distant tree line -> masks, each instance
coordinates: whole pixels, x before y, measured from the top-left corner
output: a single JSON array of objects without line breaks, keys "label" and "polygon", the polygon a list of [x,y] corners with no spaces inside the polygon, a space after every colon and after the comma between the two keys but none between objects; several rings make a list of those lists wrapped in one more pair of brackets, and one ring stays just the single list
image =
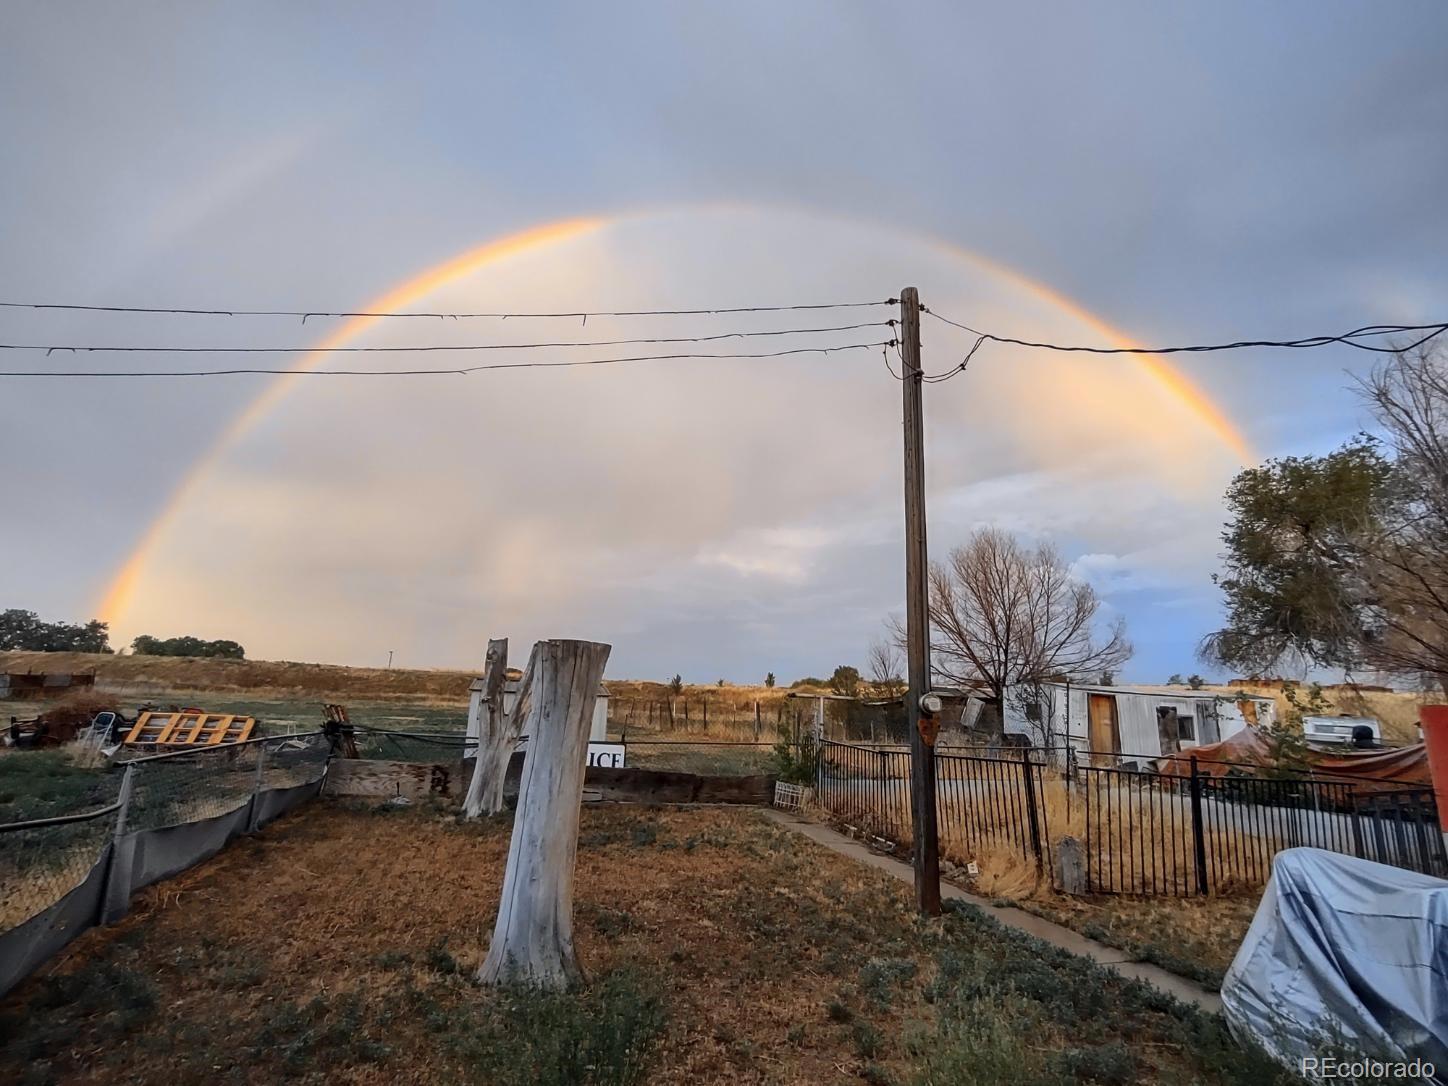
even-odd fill
[{"label": "distant tree line", "polygon": [[133,652],[138,655],[182,657],[203,657],[245,660],[245,651],[242,645],[232,640],[205,640],[190,636],[184,636],[161,639],[148,635],[141,635],[134,639],[131,646]]},{"label": "distant tree line", "polygon": [[108,624],[94,619],[84,624],[75,624],[63,622],[44,622],[35,612],[21,609],[11,609],[0,612],[0,650],[54,652],[112,653],[108,640]]}]

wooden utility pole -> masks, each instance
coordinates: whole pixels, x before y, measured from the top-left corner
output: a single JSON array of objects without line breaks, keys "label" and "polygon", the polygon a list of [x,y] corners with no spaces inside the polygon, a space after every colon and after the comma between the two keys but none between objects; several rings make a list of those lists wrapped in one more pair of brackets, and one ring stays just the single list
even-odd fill
[{"label": "wooden utility pole", "polygon": [[906,568],[907,695],[906,716],[910,736],[913,860],[917,905],[922,913],[931,917],[941,913],[940,896],[935,751],[936,721],[922,718],[921,700],[930,687],[928,580],[924,471],[922,381],[918,290],[907,286],[900,293],[903,411]]}]

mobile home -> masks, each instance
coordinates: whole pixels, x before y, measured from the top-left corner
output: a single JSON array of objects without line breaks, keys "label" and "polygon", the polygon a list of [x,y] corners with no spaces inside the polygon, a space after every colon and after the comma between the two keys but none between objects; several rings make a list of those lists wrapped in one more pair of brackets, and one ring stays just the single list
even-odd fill
[{"label": "mobile home", "polygon": [[1148,760],[1229,738],[1250,725],[1270,726],[1275,718],[1275,704],[1269,697],[1193,690],[1185,687],[1115,686],[1051,682],[1037,685],[1015,687],[1008,691],[1002,710],[1004,731],[1034,745],[1071,745],[1082,755],[1095,753],[1098,761],[1111,760],[1110,755],[1137,755]]}]

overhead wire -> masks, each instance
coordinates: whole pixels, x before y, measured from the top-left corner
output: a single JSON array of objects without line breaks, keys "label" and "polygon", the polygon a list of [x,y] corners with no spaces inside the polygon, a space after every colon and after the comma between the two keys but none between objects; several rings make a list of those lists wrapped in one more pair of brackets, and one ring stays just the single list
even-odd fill
[{"label": "overhead wire", "polygon": [[856,308],[898,304],[897,298],[883,300],[829,303],[684,309],[559,311],[553,312],[457,312],[286,310],[160,307],[0,301],[0,308],[126,313],[244,317],[295,317],[305,321],[311,318],[402,318],[467,319],[557,319],[568,318],[725,315],[747,313],[803,311]]},{"label": "overhead wire", "polygon": [[44,351],[48,356],[55,352],[90,353],[269,354],[461,352],[516,350],[712,342],[735,338],[762,338],[840,332],[879,327],[892,327],[897,323],[892,320],[821,327],[728,332],[702,336],[648,337],[585,341],[558,341],[512,344],[439,344],[404,346],[341,346],[325,348],[314,346],[257,347],[247,346],[137,346],[0,343],[0,350],[27,350]]},{"label": "overhead wire", "polygon": [[594,359],[502,362],[451,368],[368,370],[265,368],[238,368],[183,371],[150,370],[146,371],[0,371],[0,377],[36,378],[159,378],[258,375],[281,375],[322,377],[361,376],[414,376],[467,375],[484,371],[521,369],[587,367],[651,361],[778,358],[806,354],[824,355],[854,350],[872,349],[895,344],[895,339],[881,341],[831,346],[804,347],[768,352],[737,352],[721,353],[687,352]]},{"label": "overhead wire", "polygon": [[[1202,353],[1251,348],[1314,348],[1339,343],[1358,349],[1379,353],[1394,353],[1419,346],[1448,330],[1448,322],[1417,325],[1366,325],[1338,335],[1317,335],[1288,340],[1240,340],[1221,343],[1163,347],[1107,347],[1060,344],[1027,340],[986,332],[942,315],[921,305],[921,311],[943,322],[989,341],[1051,351],[1075,353],[1148,355],[1153,354]],[[1359,341],[1369,338],[1426,331],[1422,337],[1409,344],[1383,347]]]}]

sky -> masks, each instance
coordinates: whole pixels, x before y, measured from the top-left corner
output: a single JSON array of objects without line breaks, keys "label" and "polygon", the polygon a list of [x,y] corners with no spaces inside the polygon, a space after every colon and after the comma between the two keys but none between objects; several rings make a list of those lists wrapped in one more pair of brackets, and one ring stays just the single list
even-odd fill
[{"label": "sky", "polygon": [[[1298,337],[1374,323],[1443,320],[1448,245],[1448,8],[1437,2],[1313,3],[916,3],[903,16],[866,3],[605,4],[6,4],[0,23],[0,301],[351,312],[384,300],[406,310],[528,313],[885,301],[912,284],[936,313],[1014,337],[1107,345]],[[237,639],[257,658],[454,667],[478,666],[488,638],[583,637],[612,643],[610,676],[783,681],[863,660],[904,598],[899,386],[876,347],[770,359],[692,360],[405,379],[248,376],[161,380],[0,380],[0,452],[6,500],[0,542],[0,603],[59,620],[108,619],[117,646],[142,633]],[[962,376],[925,389],[929,552],[939,559],[987,523],[1057,546],[1103,596],[1103,620],[1123,616],[1137,651],[1121,677],[1147,682],[1202,669],[1194,647],[1220,620],[1221,495],[1236,470],[1267,457],[1328,451],[1370,423],[1349,385],[1372,357],[1345,349],[1204,355],[1158,364],[985,345]],[[0,309],[4,343],[152,346],[417,346],[691,336],[874,324],[897,314],[877,306],[805,312],[613,319],[345,322]],[[209,369],[240,356],[4,352],[10,369]],[[879,343],[888,327],[706,343],[720,352]],[[456,354],[248,356],[318,370],[454,363]],[[958,364],[974,337],[925,317],[921,358],[932,373]],[[502,351],[468,360],[577,359],[667,350],[630,347]]]}]

